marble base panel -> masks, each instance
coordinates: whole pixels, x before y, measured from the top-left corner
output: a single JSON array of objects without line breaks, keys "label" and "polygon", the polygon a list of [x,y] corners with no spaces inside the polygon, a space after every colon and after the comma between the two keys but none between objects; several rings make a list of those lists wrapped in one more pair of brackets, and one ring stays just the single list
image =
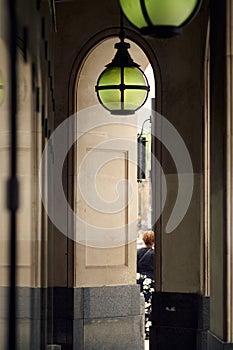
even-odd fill
[{"label": "marble base panel", "polygon": [[[77,288],[50,288],[46,289],[22,287],[17,289],[17,350],[34,350],[59,348],[63,350],[106,350],[142,350],[144,347],[144,301],[140,294],[139,285],[128,285],[124,286],[112,286]],[[7,316],[8,306],[9,288],[0,288],[0,293],[1,299],[0,308],[1,342],[2,348],[6,348],[7,334],[7,330],[9,326],[9,321]]]},{"label": "marble base panel", "polygon": [[[45,343],[42,344],[42,328],[41,289],[37,288],[23,287],[16,287],[16,305],[17,309],[16,316],[16,338],[17,350],[40,350]],[[6,287],[0,287],[0,309],[1,339],[0,343],[1,345],[1,349],[5,349],[7,344],[8,330],[10,326],[9,321],[8,313],[9,301],[10,290]],[[2,345],[4,341],[5,346]]]},{"label": "marble base panel", "polygon": [[224,342],[212,333],[209,330],[208,335],[208,350],[233,350],[233,343],[228,343]]},{"label": "marble base panel", "polygon": [[200,295],[187,293],[178,293],[156,292],[153,294],[152,305],[152,326],[150,330],[150,350],[208,350],[207,343],[208,338],[207,335],[209,327],[209,298]]},{"label": "marble base panel", "polygon": [[56,344],[60,344],[64,350],[72,349],[73,350],[112,350],[142,350],[144,347],[144,307],[142,298],[141,298],[138,285],[127,285],[123,286],[113,286],[93,287],[77,288],[70,290],[59,288],[54,288],[54,340]]}]

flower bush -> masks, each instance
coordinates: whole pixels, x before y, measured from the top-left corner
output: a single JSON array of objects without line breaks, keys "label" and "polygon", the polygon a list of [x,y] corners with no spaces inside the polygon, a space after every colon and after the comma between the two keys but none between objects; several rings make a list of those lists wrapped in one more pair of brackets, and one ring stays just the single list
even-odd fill
[{"label": "flower bush", "polygon": [[149,337],[149,329],[152,323],[151,319],[152,303],[152,294],[155,290],[155,282],[151,275],[149,276],[145,274],[141,274],[137,273],[137,282],[140,286],[140,291],[142,296],[143,294],[145,301],[145,336],[147,340]]}]

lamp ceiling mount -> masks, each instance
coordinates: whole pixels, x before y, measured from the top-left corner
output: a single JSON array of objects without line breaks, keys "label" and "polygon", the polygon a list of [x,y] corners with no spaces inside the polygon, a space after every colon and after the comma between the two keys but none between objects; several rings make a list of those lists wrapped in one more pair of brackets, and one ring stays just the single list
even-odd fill
[{"label": "lamp ceiling mount", "polygon": [[123,14],[121,10],[121,20],[119,37],[121,42],[116,43],[114,47],[117,51],[111,63],[107,64],[105,69],[101,74],[97,82],[96,89],[98,99],[101,104],[114,115],[125,115],[132,114],[144,104],[148,96],[149,90],[149,86],[147,78],[141,69],[139,64],[135,63],[128,51],[130,44],[124,41],[125,35],[123,24]]}]

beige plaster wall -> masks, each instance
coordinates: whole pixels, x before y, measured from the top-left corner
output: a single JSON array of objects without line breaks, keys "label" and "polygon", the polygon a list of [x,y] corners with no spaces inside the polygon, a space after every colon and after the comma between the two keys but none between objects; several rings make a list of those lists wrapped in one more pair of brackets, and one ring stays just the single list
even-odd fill
[{"label": "beige plaster wall", "polygon": [[[20,205],[17,217],[17,232],[18,236],[17,247],[18,251],[17,272],[18,270],[17,282],[18,286],[40,287],[48,285],[48,219],[42,210],[42,206],[41,197],[39,189],[39,171],[42,152],[45,141],[45,136],[48,137],[48,133],[52,126],[53,111],[52,92],[54,86],[53,75],[53,64],[52,60],[53,56],[52,48],[53,42],[53,33],[52,29],[48,3],[41,4],[40,10],[33,2],[27,1],[23,4],[19,1],[16,8],[19,26],[18,34],[19,38],[18,61],[18,133],[17,155],[18,167],[18,176],[20,184]],[[48,120],[48,127],[45,131],[45,124],[43,118]],[[42,190],[47,191],[48,187],[47,182]],[[27,36],[25,40],[24,32],[25,28],[27,31]],[[42,31],[42,17],[43,16],[44,27]],[[45,39],[47,43],[45,46]]]},{"label": "beige plaster wall", "polygon": [[[120,40],[116,37],[102,42],[91,51],[85,60],[77,80],[77,106],[78,112],[77,131],[78,135],[77,150],[77,171],[74,176],[77,183],[76,213],[85,223],[85,231],[83,245],[75,244],[75,285],[80,286],[110,285],[135,283],[136,277],[136,234],[137,212],[137,184],[136,180],[137,174],[136,158],[137,144],[137,127],[138,115],[121,117],[113,116],[99,105],[95,91],[95,87],[98,78],[107,63],[111,62],[115,54],[114,44]],[[102,212],[98,210],[98,202],[89,203],[83,192],[83,185],[88,192],[92,191],[89,181],[91,181],[92,171],[95,172],[95,187],[100,199],[106,204]],[[127,39],[131,46],[129,50],[131,56],[144,70],[149,63],[147,58],[139,46]],[[128,181],[124,186],[124,194],[121,198],[120,209],[116,212],[111,212],[111,201],[119,200],[117,187],[122,180]],[[95,230],[88,225],[105,230],[104,243],[103,248],[95,235]],[[85,184],[79,176],[84,161],[86,161],[85,167]],[[76,231],[76,241],[79,241],[80,228],[77,224]],[[100,162],[100,167],[93,169],[95,158]],[[90,108],[85,117],[83,115],[88,107]],[[119,244],[118,236],[123,236]],[[84,132],[88,126],[88,132]],[[116,232],[110,232],[114,228]]]},{"label": "beige plaster wall", "polygon": [[[136,232],[127,232],[127,224],[136,219],[137,213],[137,196],[135,194],[128,207],[121,211],[113,215],[101,213],[92,209],[86,205],[77,189],[76,202],[77,214],[83,216],[87,219],[89,224],[95,223],[98,227],[109,228],[125,225],[125,232],[121,233],[119,228],[119,233],[125,235],[125,241],[124,246],[107,249],[97,249],[80,245],[79,243],[75,245],[75,286],[87,285],[120,284],[135,283],[136,271],[136,247],[135,242],[136,236]],[[114,44],[120,40],[116,37],[100,45],[85,58],[80,72],[77,71],[78,81],[77,100],[76,104],[79,111],[92,106],[99,106],[94,88],[98,77],[105,65],[110,62],[115,54]],[[77,146],[77,159],[79,168],[84,156],[91,150],[97,146],[96,153],[101,156],[98,150],[98,144],[104,141],[122,137],[133,142],[134,154],[136,150],[136,143],[137,127],[130,128],[124,127],[101,127],[94,130],[91,130],[89,134],[80,136],[82,132],[82,126],[79,121],[79,127],[78,131],[79,140]],[[116,185],[120,180],[124,179],[132,183],[133,188],[137,188],[136,179],[136,166],[126,159],[124,160],[114,161],[104,167],[99,174],[98,180],[98,189],[105,200],[114,200],[117,196],[114,189]],[[66,62],[62,63],[63,69],[56,70],[56,75],[57,81],[64,79],[61,89],[55,91],[58,98],[58,110],[56,114],[56,123],[58,123],[60,118],[63,119],[66,115],[65,107],[60,98],[64,99],[67,94],[67,89],[72,87],[66,84],[67,76],[67,72],[71,70],[73,52],[66,57],[59,57]],[[65,239],[61,234],[56,233],[54,238],[56,243],[55,250],[60,253],[59,265],[64,274],[65,272],[66,261],[62,258],[64,250],[66,246]],[[132,42],[130,51],[135,61],[141,63],[143,69],[149,63],[141,49]],[[120,158],[124,153],[126,157],[129,152],[128,146],[123,143],[115,147],[106,150],[107,153],[111,152],[115,156],[118,151]],[[99,114],[95,112],[94,119],[104,123],[113,122],[104,109],[100,109]],[[75,174],[69,169],[70,176],[69,178],[70,184],[77,181],[77,177],[79,172],[75,169]],[[59,50],[59,44],[64,33],[61,30],[56,42],[56,49]],[[56,275],[56,284],[60,285],[64,285],[63,277]],[[128,237],[134,233],[135,237],[133,244]],[[77,91],[73,85],[73,90],[70,97]],[[61,8],[58,4],[57,9],[58,16]],[[68,4],[72,8],[78,4]],[[78,226],[77,228],[77,236],[80,234]],[[125,187],[125,191],[128,192],[130,188]],[[62,89],[65,95],[60,96]],[[110,179],[106,185],[106,178]],[[90,123],[90,128],[95,126]],[[58,27],[61,25],[58,19]],[[79,44],[77,40],[76,50]],[[136,223],[133,229],[136,230]],[[62,76],[66,72],[66,77]],[[60,20],[66,19],[59,17]]]},{"label": "beige plaster wall", "polygon": [[[137,202],[136,163],[130,160],[135,159],[136,145],[136,137],[135,128],[122,125],[108,125],[101,126],[80,137],[77,146],[78,166],[76,214],[84,223],[82,229],[77,223],[75,240],[83,244],[75,244],[75,280],[77,286],[88,286],[136,283],[136,232]],[[120,203],[116,212],[112,207],[111,202],[118,201],[120,196]],[[118,192],[118,184],[125,179],[123,191]],[[80,168],[84,167],[85,178],[79,178]],[[92,190],[96,191],[97,199],[89,195]],[[94,168],[95,158],[100,164],[99,168]],[[100,201],[104,202],[102,210],[98,210]],[[101,142],[109,142],[106,147],[101,146]],[[91,186],[94,174],[95,184]],[[101,118],[95,112],[95,117],[99,117],[101,123]],[[131,147],[127,146],[127,141],[131,143]],[[101,232],[95,230],[96,226]]]},{"label": "beige plaster wall", "polygon": [[233,10],[232,6],[232,2],[227,0],[218,4],[216,3],[211,3],[212,18],[210,22],[210,70],[211,74],[210,79],[211,84],[210,97],[211,117],[210,121],[211,139],[211,206],[211,213],[210,260],[211,264],[210,285],[211,299],[210,318],[210,330],[221,339],[227,342],[233,342],[233,321],[232,298],[233,294],[232,283],[232,202],[232,95],[232,14]]},{"label": "beige plaster wall", "polygon": [[[204,16],[196,19],[185,31],[184,36],[167,41],[150,39],[150,46],[157,56],[161,69],[163,88],[162,113],[172,121],[182,136],[189,149],[197,179],[202,172],[202,151],[201,147],[202,133],[202,77],[202,63],[204,38],[202,34],[206,28],[206,17]],[[69,77],[72,65],[84,44],[97,32],[119,23],[118,8],[118,3],[111,4],[107,1],[96,7],[96,17],[89,10],[89,6],[93,6],[93,1],[82,3],[74,2],[57,4],[58,33],[56,39],[56,49],[55,53],[56,61],[56,84],[60,87],[56,91],[57,104],[56,125],[67,116],[68,104]],[[194,242],[186,237],[182,245],[174,240],[177,249],[172,254],[166,249],[166,242],[163,247],[164,258],[162,267],[164,284],[161,289],[170,290],[174,288],[178,290],[191,289],[195,291],[200,290],[200,282],[196,276],[200,276],[200,262],[199,249],[193,249],[199,247],[203,233],[199,224],[202,220],[200,204],[202,200],[199,181],[195,182],[193,205],[190,208],[188,213],[195,229]],[[21,175],[26,180],[24,195],[30,197],[30,183],[31,179],[27,178],[29,167],[32,168],[31,161],[27,155],[27,150],[31,141],[27,130],[22,126],[22,148],[20,158],[25,158],[25,162],[22,162]],[[184,247],[193,254],[192,273],[187,273],[188,278],[186,283],[186,272],[182,271],[182,259]],[[172,175],[175,171],[169,158],[163,153],[162,165],[166,173]],[[177,261],[177,268],[171,278],[169,265],[166,259],[166,255],[170,256],[172,260]],[[182,223],[179,229],[183,232],[189,230],[190,221],[188,220]],[[22,229],[26,239],[29,233],[30,218]],[[29,266],[30,254],[26,255],[29,259],[21,264]],[[164,220],[169,210],[169,206],[164,213]],[[61,259],[66,259],[65,249]],[[22,228],[23,219],[18,221]],[[29,283],[29,277],[22,283]],[[152,63],[156,62],[152,56]],[[171,185],[172,192],[175,185]],[[64,56],[58,53],[65,52]],[[25,207],[25,213],[29,209]],[[64,240],[62,247],[66,244]],[[28,248],[31,242],[28,241]],[[63,270],[66,274],[67,269]],[[163,240],[167,241],[167,237]]]},{"label": "beige plaster wall", "polygon": [[160,157],[160,162],[165,175],[168,190],[165,205],[160,223],[160,244],[158,248],[161,253],[161,263],[158,267],[161,278],[157,285],[157,289],[164,291],[204,293],[203,284],[205,274],[203,270],[205,265],[204,261],[205,257],[203,246],[205,232],[203,228],[204,219],[203,212],[203,138],[204,67],[205,42],[206,38],[208,13],[206,3],[201,13],[184,30],[182,36],[167,40],[154,40],[153,45],[160,66],[162,81],[162,107],[161,114],[174,126],[187,147],[192,163],[193,169],[194,187],[191,202],[185,215],[178,227],[170,234],[165,233],[166,226],[176,200],[178,192],[178,182],[176,165],[166,148],[162,146]]},{"label": "beige plaster wall", "polygon": [[[171,208],[170,203],[174,203],[174,199],[177,192],[176,169],[169,155],[163,149],[160,161],[167,178],[169,187],[169,192],[161,223],[161,246],[158,251],[162,252],[162,264],[156,268],[161,270],[161,281],[158,281],[158,289],[165,291],[177,291],[202,292],[204,274],[202,270],[204,265],[204,256],[199,251],[204,251],[202,246],[204,238],[202,206],[203,200],[202,180],[203,172],[203,133],[204,55],[208,13],[207,8],[207,3],[205,3],[202,12],[184,31],[182,36],[168,40],[162,40],[150,38],[145,40],[149,47],[150,59],[154,69],[158,69],[158,61],[161,81],[161,86],[156,85],[157,96],[162,97],[156,104],[162,107],[159,111],[173,124],[183,139],[189,151],[193,163],[194,179],[194,188],[192,201],[185,218],[173,234],[165,237],[164,231]],[[69,77],[73,77],[74,71],[79,72],[79,54],[84,55],[88,40],[94,42],[93,36],[101,36],[101,31],[112,33],[114,26],[119,26],[119,9],[117,1],[102,1],[100,7],[96,2],[89,0],[84,2],[63,3],[57,4],[57,15],[58,33],[55,44],[55,68],[56,80],[59,88],[56,92],[58,103],[58,109],[56,115],[56,123],[62,122],[67,115],[67,105],[72,113],[72,92],[74,88],[73,79],[69,86]],[[144,39],[139,39],[139,37],[126,20],[126,31],[143,45]],[[91,89],[96,82],[93,76],[87,89]],[[84,96],[82,102],[90,97]],[[69,87],[69,96],[66,92]],[[64,55],[59,54],[64,51]]]},{"label": "beige plaster wall", "polygon": [[0,346],[2,349],[6,348],[7,336],[7,327],[6,323],[7,317],[7,295],[2,287],[8,286],[9,282],[8,276],[9,268],[8,269],[9,263],[9,216],[6,207],[6,184],[9,174],[9,123],[8,125],[9,115],[8,107],[9,99],[9,86],[10,84],[8,72],[9,66],[9,52],[7,48],[7,41],[6,22],[7,16],[6,7],[7,3],[3,0],[0,0],[0,9],[1,7],[0,16],[0,75],[2,80],[3,88],[0,93],[2,96],[0,99],[0,114],[1,118],[0,131]]},{"label": "beige plaster wall", "polygon": [[9,257],[8,253],[9,247],[9,217],[6,205],[6,184],[9,174],[9,122],[8,124],[9,116],[8,104],[9,102],[9,86],[10,84],[8,72],[9,66],[9,53],[7,47],[7,33],[4,24],[6,24],[7,14],[6,7],[3,1],[1,1],[0,24],[0,50],[1,54],[0,67],[0,72],[2,79],[3,88],[2,92],[2,96],[0,104],[1,125],[0,128],[0,248],[1,252],[0,257],[0,285],[4,286],[8,285],[8,271]]},{"label": "beige plaster wall", "polygon": [[20,184],[20,205],[17,217],[17,231],[18,235],[17,248],[18,252],[17,253],[18,259],[17,263],[18,269],[18,286],[31,286],[32,268],[32,206],[32,160],[33,156],[32,141],[32,112],[31,75],[31,68],[30,63],[25,63],[22,55],[19,51],[18,58],[18,133],[17,155],[18,163],[18,177]]},{"label": "beige plaster wall", "polygon": [[[35,287],[41,285],[42,268],[46,265],[45,261],[41,262],[42,234],[44,239],[45,234],[42,230],[41,223],[42,211],[39,189],[38,170],[40,165],[40,161],[42,149],[42,119],[41,115],[42,93],[42,84],[43,86],[43,94],[47,93],[44,82],[48,78],[43,74],[43,82],[41,77],[44,72],[41,72],[41,57],[44,57],[44,53],[41,47],[41,56],[39,53],[40,42],[38,36],[38,30],[41,29],[41,20],[36,6],[29,1],[25,8],[18,2],[17,12],[19,23],[19,46],[17,54],[18,63],[17,66],[18,109],[17,118],[17,173],[20,186],[20,198],[19,209],[17,213],[17,286],[24,286]],[[1,3],[0,49],[1,57],[0,63],[1,65],[0,70],[2,74],[4,86],[3,95],[3,100],[0,106],[1,113],[0,142],[0,204],[1,208],[0,213],[0,223],[1,227],[0,244],[1,249],[0,260],[0,285],[5,287],[8,283],[9,275],[9,260],[8,256],[9,244],[9,215],[6,209],[6,182],[9,176],[9,159],[10,155],[9,124],[9,87],[10,83],[8,74],[9,66],[9,56],[6,39],[7,35],[7,12]],[[24,26],[29,26],[30,20],[34,27],[28,27],[27,56],[26,62],[23,56],[23,30]],[[37,92],[40,88],[40,94],[37,107]],[[32,74],[34,69],[35,75]]]},{"label": "beige plaster wall", "polygon": [[[198,219],[196,214],[200,209],[200,195],[202,183],[202,176],[195,174],[194,175],[195,190],[189,208],[181,223],[175,230],[170,233],[162,232],[162,290],[170,292],[179,292],[200,293],[201,273],[200,267],[201,265],[201,238],[200,234],[201,224],[201,218]],[[176,175],[167,174],[166,179],[168,190],[166,208],[163,215],[163,227],[165,228],[176,200],[177,192],[173,189],[176,189],[178,185]]]}]

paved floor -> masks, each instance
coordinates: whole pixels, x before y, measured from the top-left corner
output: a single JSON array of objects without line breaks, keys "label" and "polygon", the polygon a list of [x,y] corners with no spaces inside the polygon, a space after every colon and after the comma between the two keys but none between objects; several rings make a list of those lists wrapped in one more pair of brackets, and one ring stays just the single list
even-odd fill
[{"label": "paved floor", "polygon": [[145,340],[145,350],[149,350],[149,340]]}]

